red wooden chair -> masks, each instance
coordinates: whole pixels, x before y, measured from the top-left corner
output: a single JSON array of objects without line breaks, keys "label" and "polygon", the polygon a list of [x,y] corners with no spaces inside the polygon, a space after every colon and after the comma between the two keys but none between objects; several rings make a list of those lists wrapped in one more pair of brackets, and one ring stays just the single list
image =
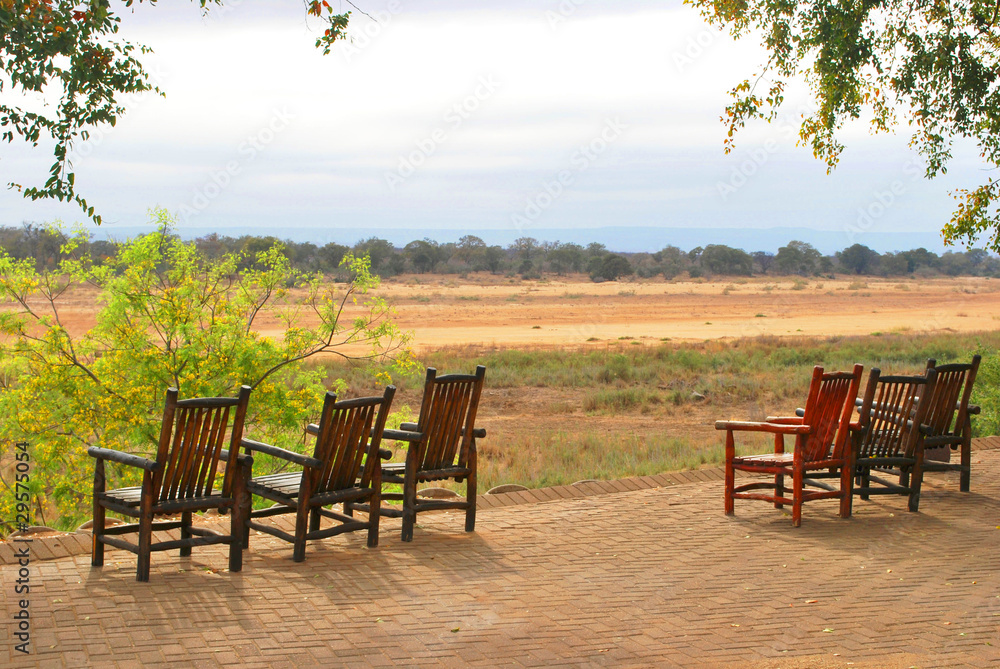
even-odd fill
[{"label": "red wooden chair", "polygon": [[[823,367],[815,366],[803,417],[768,418],[763,422],[717,421],[715,429],[726,430],[726,470],[725,511],[727,515],[734,515],[734,498],[770,501],[778,508],[790,503],[793,508],[792,517],[794,526],[801,525],[801,507],[804,502],[818,499],[837,498],[841,500],[840,513],[843,518],[850,516],[850,450],[848,444],[850,419],[858,393],[863,367],[855,364],[853,372],[824,373]],[[735,432],[764,432],[774,434],[774,454],[737,456],[735,450]],[[772,475],[773,482],[754,482],[735,486],[735,471]],[[840,487],[835,489],[815,480],[816,478],[840,478]],[[795,435],[794,451],[785,453],[784,435]],[[785,476],[792,477],[791,498],[786,496]],[[768,494],[755,492],[762,489],[771,490]]]},{"label": "red wooden chair", "polygon": [[[180,556],[190,556],[192,546],[229,543],[229,570],[236,573],[242,569],[243,525],[242,509],[247,503],[246,483],[253,460],[238,453],[251,389],[243,385],[237,398],[203,398],[179,400],[177,388],[167,389],[156,460],[104,448],[90,447],[87,452],[96,459],[93,498],[94,508],[92,566],[103,566],[105,544],[137,553],[137,581],[149,581],[150,552],[180,548]],[[142,486],[106,490],[105,461],[143,469]],[[231,528],[228,536],[192,525],[192,512],[210,509],[231,510]],[[105,527],[106,510],[138,519],[138,523]],[[181,539],[152,543],[152,532],[181,528]],[[180,513],[182,519],[154,522],[154,517]],[[137,544],[117,538],[121,534],[138,533]],[[229,428],[229,451],[223,450]],[[223,471],[219,472],[219,462],[224,460]]]},{"label": "red wooden chair", "polygon": [[[367,544],[371,549],[378,545],[381,474],[380,445],[386,420],[396,388],[390,384],[381,397],[357,398],[338,402],[336,393],[326,393],[320,422],[307,431],[317,436],[314,451],[310,457],[248,439],[242,442],[247,451],[267,454],[301,466],[302,470],[255,477],[248,484],[250,493],[278,503],[272,507],[246,513],[248,520],[247,526],[293,543],[293,561],[300,562],[305,559],[306,542],[358,530],[367,530]],[[292,513],[296,515],[295,534],[291,535],[272,525],[254,522],[254,519]],[[354,518],[353,511],[359,503],[364,503],[366,510],[373,509],[364,521]],[[320,529],[322,516],[336,522],[332,527]],[[326,508],[343,503],[343,513]]]},{"label": "red wooden chair", "polygon": [[[388,500],[402,500],[402,511],[382,506],[382,515],[402,518],[402,541],[411,541],[417,513],[430,510],[447,509],[466,510],[465,531],[471,532],[475,529],[477,482],[477,460],[476,439],[486,437],[485,429],[475,429],[475,421],[486,372],[485,366],[478,366],[474,374],[451,374],[438,377],[435,368],[428,368],[418,423],[404,423],[399,430],[385,430],[384,438],[408,442],[406,462],[383,464],[383,484],[397,484],[403,487],[403,493],[383,493],[382,498]],[[463,501],[417,498],[417,484],[444,479],[466,482],[466,497]]]},{"label": "red wooden chair", "polygon": [[944,450],[945,461],[928,458],[924,462],[923,471],[960,471],[960,490],[967,493],[970,489],[971,465],[971,416],[979,413],[980,407],[969,404],[974,383],[982,356],[975,355],[970,364],[953,364],[937,366],[935,359],[928,360],[927,368],[937,370],[937,380],[931,404],[926,419],[928,433],[924,441],[924,448],[928,450],[939,447],[961,450],[959,463],[950,463],[950,451]]},{"label": "red wooden chair", "polygon": [[[859,410],[860,414],[856,427],[852,430],[853,466],[856,484],[852,491],[867,500],[870,495],[893,494],[908,495],[908,509],[915,513],[918,509],[924,464],[924,440],[926,416],[935,392],[937,372],[930,368],[925,376],[882,376],[879,368],[871,370],[868,384]],[[873,473],[903,474],[896,483]]]}]

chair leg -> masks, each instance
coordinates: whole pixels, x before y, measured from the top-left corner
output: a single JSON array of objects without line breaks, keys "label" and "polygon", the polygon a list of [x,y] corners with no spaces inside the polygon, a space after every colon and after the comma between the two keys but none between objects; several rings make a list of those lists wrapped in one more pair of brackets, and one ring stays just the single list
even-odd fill
[{"label": "chair leg", "polygon": [[734,515],[734,482],[735,472],[733,462],[735,455],[733,431],[727,431],[726,442],[725,488],[725,515]]},{"label": "chair leg", "polygon": [[249,524],[249,516],[252,497],[248,489],[248,483],[250,476],[250,468],[246,466],[240,466],[235,473],[233,488],[233,504],[230,512],[231,522],[229,542],[229,569],[231,573],[239,573],[242,569],[242,552],[248,546]]},{"label": "chair leg", "polygon": [[243,511],[242,504],[236,502],[230,514],[231,520],[229,551],[229,571],[236,574],[242,570],[242,564],[243,542],[245,536],[246,522],[243,516]]},{"label": "chair leg", "polygon": [[293,549],[293,561],[298,562],[304,561],[307,536],[307,528],[310,521],[310,510],[307,499],[299,499],[298,504]]},{"label": "chair leg", "polygon": [[778,509],[782,509],[784,505],[780,500],[785,494],[784,479],[784,475],[779,473],[775,475],[775,497],[774,508]]},{"label": "chair leg", "polygon": [[848,465],[844,465],[841,471],[840,490],[841,494],[840,515],[843,518],[850,518],[852,513],[853,483],[852,467]]},{"label": "chair leg", "polygon": [[144,510],[140,518],[139,529],[137,559],[137,573],[136,580],[139,582],[148,582],[149,578],[151,550],[152,518],[152,512]]},{"label": "chair leg", "polygon": [[960,492],[970,492],[971,466],[971,429],[967,426],[961,449],[961,457]]},{"label": "chair leg", "polygon": [[[867,501],[871,498],[868,492],[871,486],[870,477],[871,472],[870,468],[863,468],[859,477],[861,490],[858,495],[864,500]],[[902,481],[908,480],[909,476],[908,472],[901,474],[900,481],[900,486],[907,487]]]},{"label": "chair leg", "polygon": [[379,540],[379,527],[381,514],[380,509],[380,485],[374,486],[374,490],[369,500],[368,525],[367,547],[371,548],[377,548]]},{"label": "chair leg", "polygon": [[923,468],[923,453],[918,451],[917,460],[912,471],[910,492],[908,502],[908,508],[910,512],[917,512],[919,507],[920,491],[922,483]]},{"label": "chair leg", "polygon": [[104,462],[101,458],[96,461],[93,496],[92,546],[92,566],[98,567],[103,566],[105,545],[101,540],[105,529],[106,511],[100,502],[99,497],[105,490],[106,485],[105,481]]},{"label": "chair leg", "polygon": [[319,531],[320,527],[321,517],[319,506],[311,509],[310,513],[309,524],[309,532],[314,532]]},{"label": "chair leg", "polygon": [[466,533],[475,531],[477,496],[477,487],[476,464],[473,458],[470,464],[471,472],[466,481],[467,487],[466,499],[468,506],[466,511],[465,528]]},{"label": "chair leg", "polygon": [[792,514],[793,526],[798,527],[801,525],[801,514],[803,501],[804,483],[804,471],[799,467],[795,467],[793,474],[793,510]]},{"label": "chair leg", "polygon": [[152,475],[148,472],[144,472],[140,506],[139,533],[137,551],[137,582],[149,582],[151,548],[153,513],[152,509],[153,501],[151,492],[152,488]]},{"label": "chair leg", "polygon": [[[192,536],[190,529],[192,522],[192,511],[183,511],[181,517],[181,539],[190,539]],[[180,557],[189,557],[191,554],[191,546],[185,546],[180,548]]]},{"label": "chair leg", "polygon": [[401,540],[405,542],[412,541],[416,515],[416,484],[413,477],[408,477],[404,483]]}]

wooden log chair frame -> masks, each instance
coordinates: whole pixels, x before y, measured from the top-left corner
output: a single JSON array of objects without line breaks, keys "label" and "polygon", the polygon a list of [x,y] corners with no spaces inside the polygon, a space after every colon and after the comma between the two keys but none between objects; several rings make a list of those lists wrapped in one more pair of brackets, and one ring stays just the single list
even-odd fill
[{"label": "wooden log chair frame", "polygon": [[960,491],[969,493],[971,474],[971,416],[980,414],[980,407],[970,404],[971,395],[981,360],[981,355],[975,355],[971,363],[961,364],[936,365],[934,358],[927,361],[927,369],[936,369],[937,377],[933,399],[927,413],[926,422],[928,429],[924,442],[924,450],[946,447],[959,451],[959,463],[954,463],[926,458],[923,464],[923,472],[960,471]]},{"label": "wooden log chair frame", "polygon": [[[190,556],[192,547],[222,543],[229,544],[229,570],[237,573],[242,569],[243,525],[241,510],[247,499],[246,487],[253,460],[238,453],[251,389],[243,385],[237,398],[216,397],[179,400],[176,387],[167,390],[156,456],[154,460],[105,448],[89,447],[88,454],[96,459],[93,495],[93,533],[92,566],[103,566],[105,544],[137,553],[137,582],[149,581],[150,552],[179,548],[181,557]],[[106,490],[106,461],[144,470],[142,486]],[[210,510],[232,511],[230,533],[226,535],[192,525],[192,512]],[[137,523],[105,527],[107,510],[137,519]],[[152,532],[181,528],[180,539],[152,543]],[[117,536],[138,532],[137,544],[131,543]],[[180,520],[153,521],[155,517],[179,514]],[[220,462],[224,463],[221,485],[216,489]],[[228,425],[229,449],[223,449]]]},{"label": "wooden log chair frame", "polygon": [[[875,367],[871,372],[866,390],[859,409],[860,415],[852,434],[853,493],[866,500],[872,495],[891,494],[908,495],[908,511],[918,511],[924,461],[924,424],[934,393],[938,373],[930,368],[924,376],[881,376],[881,370]],[[891,481],[872,474],[873,470],[877,472],[906,473],[897,480]]]},{"label": "wooden log chair frame", "polygon": [[[293,560],[298,563],[305,559],[306,543],[358,530],[368,530],[367,544],[371,549],[378,545],[381,487],[381,444],[385,423],[397,388],[389,385],[382,396],[349,399],[338,402],[336,393],[326,392],[320,422],[309,426],[307,432],[316,436],[315,446],[311,457],[249,439],[242,442],[248,454],[255,452],[267,454],[300,466],[302,470],[255,477],[248,482],[248,490],[252,494],[277,503],[271,508],[256,510],[247,509],[244,515],[247,519],[245,541],[248,545],[250,528],[275,536],[293,544]],[[257,523],[255,519],[292,513],[296,515],[294,536],[270,524]],[[358,504],[376,511],[363,520],[353,517]],[[332,527],[321,529],[321,517],[336,521]],[[343,504],[343,513],[328,507]]]},{"label": "wooden log chair frame", "polygon": [[[466,510],[465,531],[471,532],[475,530],[477,486],[477,439],[486,438],[486,429],[475,428],[475,421],[485,377],[486,367],[478,366],[474,374],[451,374],[438,376],[435,368],[427,368],[424,390],[418,423],[402,423],[399,430],[385,430],[385,439],[407,442],[406,463],[383,463],[382,484],[402,485],[403,493],[383,492],[382,500],[402,501],[402,510],[382,506],[382,515],[402,518],[401,539],[411,542],[417,514],[424,511],[447,509]],[[467,483],[465,500],[418,499],[416,486],[420,483],[448,479]]]},{"label": "wooden log chair frame", "polygon": [[[791,503],[793,526],[800,527],[802,503],[812,500],[834,498],[840,499],[840,516],[850,517],[850,466],[849,426],[860,384],[863,367],[859,364],[854,366],[853,372],[826,372],[818,365],[814,369],[803,417],[768,417],[764,422],[716,421],[716,429],[726,431],[725,514],[734,515],[734,499],[754,499],[772,502],[777,509]],[[774,454],[738,456],[735,451],[735,432],[766,432],[774,435]],[[773,482],[756,481],[735,486],[735,471],[774,476]],[[795,437],[793,453],[785,453],[784,438],[787,434]],[[835,488],[815,480],[821,478],[840,478],[840,487]],[[791,497],[786,496],[785,476],[792,478]],[[771,493],[756,492],[763,489]]]}]

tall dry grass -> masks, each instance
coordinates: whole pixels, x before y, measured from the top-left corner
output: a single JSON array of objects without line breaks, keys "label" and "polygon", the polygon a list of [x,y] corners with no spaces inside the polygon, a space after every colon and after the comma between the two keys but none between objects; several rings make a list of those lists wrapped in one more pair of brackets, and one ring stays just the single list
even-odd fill
[{"label": "tall dry grass", "polygon": [[[652,347],[613,343],[601,348],[533,349],[505,349],[477,346],[448,347],[426,354],[421,361],[444,372],[471,371],[478,363],[487,366],[487,386],[494,389],[519,388],[530,394],[532,388],[582,389],[581,410],[592,416],[673,415],[694,401],[708,406],[716,418],[729,418],[730,407],[755,407],[748,418],[763,419],[767,412],[804,402],[813,365],[821,365],[828,369],[850,369],[855,363],[893,373],[917,373],[931,357],[942,363],[968,361],[976,351],[993,357],[1000,346],[1000,332],[965,334],[924,334],[905,332],[860,337],[790,338],[765,337],[686,343],[666,342]],[[644,436],[630,433],[625,420],[620,434],[589,428],[585,416],[571,430],[554,429],[532,434],[493,434],[481,443],[480,475],[483,489],[509,482],[531,487],[562,484],[588,478],[610,479],[721,463],[721,439],[705,444],[679,435]],[[326,362],[328,376],[346,379],[353,394],[372,394],[378,390],[367,370]],[[988,382],[985,374],[973,399],[984,404],[984,416],[998,416],[996,381]],[[420,388],[424,376],[420,372],[394,381],[403,390]],[[991,433],[999,427],[988,420],[980,420],[975,431]],[[762,439],[751,442],[751,450],[766,450],[770,443]],[[571,407],[538,407],[539,412],[558,413]]]}]

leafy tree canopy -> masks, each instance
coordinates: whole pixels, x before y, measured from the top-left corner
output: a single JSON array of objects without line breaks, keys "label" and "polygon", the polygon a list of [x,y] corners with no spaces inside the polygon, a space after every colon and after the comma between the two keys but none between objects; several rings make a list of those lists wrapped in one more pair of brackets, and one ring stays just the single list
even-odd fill
[{"label": "leafy tree canopy", "polygon": [[[4,74],[0,79],[0,125],[3,139],[9,143],[19,138],[35,146],[42,142],[54,142],[53,161],[46,183],[40,186],[27,186],[14,182],[8,184],[31,200],[52,199],[77,203],[95,223],[100,224],[101,216],[77,190],[69,156],[74,141],[87,139],[90,130],[103,123],[114,126],[124,112],[122,95],[149,92],[162,93],[152,82],[137,57],[149,52],[149,48],[117,38],[120,19],[112,5],[125,9],[141,4],[154,5],[157,0],[86,0],[0,0],[0,65]],[[326,0],[302,0],[308,15],[320,19],[326,27],[315,44],[327,54],[335,41],[344,37],[350,13],[337,13]],[[224,0],[197,0],[204,11]],[[37,98],[59,99],[52,107],[37,103]]]},{"label": "leafy tree canopy", "polygon": [[[370,273],[368,259],[346,255],[343,261],[353,280],[339,290],[317,274],[295,272],[279,243],[254,252],[250,263],[245,253],[228,253],[210,260],[191,242],[183,242],[170,232],[171,218],[158,210],[159,231],[118,245],[117,252],[105,262],[95,261],[84,234],[69,238],[56,265],[39,269],[32,259],[16,260],[0,248],[0,442],[29,441],[35,449],[34,462],[40,472],[34,497],[42,509],[53,510],[69,520],[86,504],[93,464],[85,450],[92,444],[148,455],[155,444],[165,390],[173,385],[186,397],[230,395],[243,383],[255,389],[247,419],[248,430],[267,441],[295,449],[326,388],[326,369],[320,365],[303,366],[302,361],[322,353],[375,362],[393,362],[403,372],[414,364],[405,347],[410,337],[393,325],[391,307],[368,291],[379,283]],[[73,325],[65,319],[79,299],[97,300],[100,308],[93,326]],[[11,495],[0,496],[0,522],[10,512]],[[390,367],[379,365],[377,374],[387,374]]]},{"label": "leafy tree canopy", "polygon": [[[847,121],[868,117],[875,132],[889,131],[897,124],[897,115],[909,108],[908,123],[913,129],[911,143],[926,160],[928,178],[945,172],[955,138],[971,138],[977,143],[983,159],[995,168],[1000,166],[1000,5],[994,0],[892,0],[843,2],[836,0],[684,0],[698,7],[711,24],[729,29],[736,38],[759,34],[769,56],[759,72],[731,89],[732,100],[722,120],[728,125],[727,152],[733,148],[734,134],[752,119],[774,120],[790,80],[804,77],[818,108],[802,120],[799,139],[832,169],[838,163],[843,147],[837,135]],[[989,176],[986,182],[954,193],[960,204],[943,231],[946,243],[971,242],[985,234],[990,249],[1000,252],[1000,179]]]}]

